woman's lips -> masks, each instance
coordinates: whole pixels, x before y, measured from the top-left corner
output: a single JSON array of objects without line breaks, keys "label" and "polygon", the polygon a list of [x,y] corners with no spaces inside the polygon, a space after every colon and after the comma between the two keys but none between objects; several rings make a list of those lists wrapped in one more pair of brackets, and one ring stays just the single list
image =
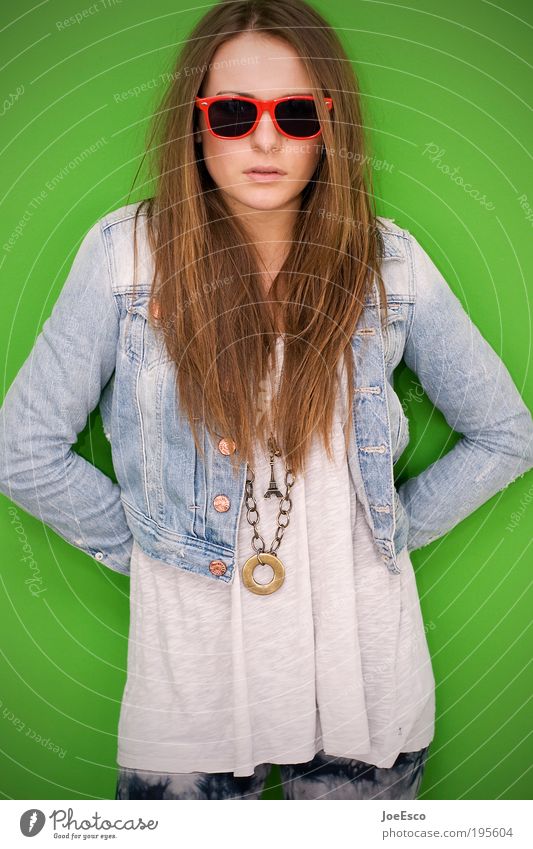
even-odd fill
[{"label": "woman's lips", "polygon": [[285,175],[277,171],[273,172],[261,172],[252,170],[252,171],[245,172],[245,176],[252,180],[256,182],[269,182],[279,180]]}]

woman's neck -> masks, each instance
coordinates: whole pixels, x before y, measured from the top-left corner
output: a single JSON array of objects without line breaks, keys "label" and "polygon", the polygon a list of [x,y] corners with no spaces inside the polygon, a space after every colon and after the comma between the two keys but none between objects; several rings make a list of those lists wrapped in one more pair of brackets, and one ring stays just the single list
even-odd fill
[{"label": "woman's neck", "polygon": [[299,195],[283,208],[270,210],[259,210],[248,207],[232,198],[225,198],[232,213],[241,220],[250,242],[254,244],[259,256],[261,264],[260,279],[265,295],[269,291],[273,281],[283,264],[289,252],[297,218],[300,207]]}]

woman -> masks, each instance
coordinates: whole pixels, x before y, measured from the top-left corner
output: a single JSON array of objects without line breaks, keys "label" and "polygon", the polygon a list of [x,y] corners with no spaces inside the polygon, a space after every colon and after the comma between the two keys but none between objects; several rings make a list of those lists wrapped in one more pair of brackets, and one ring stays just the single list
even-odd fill
[{"label": "woman", "polygon": [[[97,222],[84,239],[55,309],[5,399],[1,431],[9,434],[2,481],[11,498],[103,564],[132,578],[127,680],[120,715],[116,798],[259,798],[270,766],[279,763],[285,798],[416,799],[434,732],[435,685],[409,551],[435,540],[532,465],[532,420],[506,368],[470,320],[431,260],[409,232],[373,213],[357,83],[338,38],[320,15],[300,0],[243,2],[217,4],[200,21],[185,44],[153,127],[149,146],[156,151],[156,192],[147,202],[120,207]],[[391,377],[402,356],[452,427],[464,435],[448,454],[395,491],[392,465],[408,443],[407,423]],[[98,402],[111,445],[118,486],[70,449]]]}]

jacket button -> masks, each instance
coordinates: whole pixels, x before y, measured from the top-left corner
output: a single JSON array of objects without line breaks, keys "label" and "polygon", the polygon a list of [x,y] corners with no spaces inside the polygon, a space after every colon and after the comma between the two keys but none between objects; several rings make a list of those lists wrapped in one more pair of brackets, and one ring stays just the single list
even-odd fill
[{"label": "jacket button", "polygon": [[209,565],[209,569],[212,574],[218,576],[224,575],[227,570],[227,565],[221,560],[212,560]]},{"label": "jacket button", "polygon": [[213,503],[215,508],[218,512],[225,512],[229,510],[230,504],[230,500],[227,496],[223,494],[219,494],[213,499]]},{"label": "jacket button", "polygon": [[221,454],[226,455],[226,456],[234,453],[236,449],[236,444],[233,440],[225,438],[221,438],[218,443],[218,448]]}]

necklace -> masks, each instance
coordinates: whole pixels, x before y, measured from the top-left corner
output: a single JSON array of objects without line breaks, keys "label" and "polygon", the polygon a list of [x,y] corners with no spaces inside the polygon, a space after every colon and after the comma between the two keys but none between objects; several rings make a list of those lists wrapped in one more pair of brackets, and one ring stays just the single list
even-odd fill
[{"label": "necklace", "polygon": [[[292,505],[289,493],[295,479],[286,462],[285,484],[287,489],[284,496],[277,485],[274,476],[274,457],[281,454],[271,433],[268,442],[270,456],[271,478],[267,490],[264,494],[265,498],[277,497],[281,499],[277,520],[278,526],[269,551],[265,553],[265,543],[263,537],[258,533],[259,516],[253,492],[254,471],[248,466],[251,476],[246,478],[246,495],[247,519],[254,529],[251,545],[256,553],[246,560],[243,567],[242,576],[244,586],[253,593],[261,595],[271,594],[283,584],[285,576],[285,569],[283,564],[276,553],[282,539],[284,531],[290,522],[289,515]],[[270,582],[263,584],[256,581],[253,574],[255,569],[260,564],[267,564],[273,569],[274,575]],[[259,539],[263,548],[257,548],[256,543]],[[284,525],[280,521],[282,516],[287,517]],[[251,518],[251,513],[255,513],[255,518]],[[284,502],[288,503],[288,508],[284,506]]]}]

